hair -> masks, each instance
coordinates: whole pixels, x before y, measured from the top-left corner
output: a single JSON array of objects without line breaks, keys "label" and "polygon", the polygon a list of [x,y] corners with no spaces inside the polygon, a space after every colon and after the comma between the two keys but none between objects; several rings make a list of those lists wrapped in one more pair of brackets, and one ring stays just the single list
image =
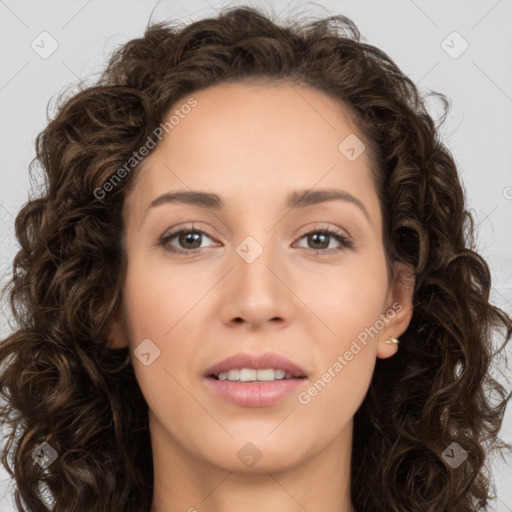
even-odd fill
[{"label": "hair", "polygon": [[[498,437],[510,395],[491,375],[491,366],[512,334],[512,319],[489,301],[491,277],[487,263],[475,250],[474,227],[452,154],[439,139],[438,128],[444,121],[450,104],[444,95],[432,92],[424,96],[386,53],[364,42],[354,22],[342,15],[279,25],[257,8],[240,6],[225,9],[216,16],[181,25],[177,22],[148,23],[144,35],[116,48],[96,82],[61,100],[54,117],[36,139],[35,162],[43,168],[43,189],[23,205],[14,222],[19,249],[13,261],[12,277],[2,292],[8,292],[15,328],[0,344],[2,415],[1,424],[7,432],[1,462],[16,482],[15,503],[19,511],[139,512],[150,508],[153,489],[153,470],[147,405],[136,380],[128,348],[108,348],[107,323],[120,308],[127,257],[122,241],[124,199],[146,159],[142,158],[102,198],[98,192],[151,139],[177,101],[211,85],[231,82],[306,85],[328,95],[343,106],[365,141],[375,186],[382,209],[382,229],[388,268],[397,260],[410,266],[414,271],[413,316],[394,357],[378,359],[366,397],[355,414],[351,466],[351,501],[357,511],[464,512],[485,510],[494,485],[487,469],[488,453],[512,448]],[[35,463],[34,453],[48,444],[58,456],[47,468]],[[441,101],[445,113],[437,126],[427,111],[427,95]],[[465,450],[466,461],[452,468],[446,450]],[[505,340],[500,350],[493,350],[493,335],[499,333]]]}]

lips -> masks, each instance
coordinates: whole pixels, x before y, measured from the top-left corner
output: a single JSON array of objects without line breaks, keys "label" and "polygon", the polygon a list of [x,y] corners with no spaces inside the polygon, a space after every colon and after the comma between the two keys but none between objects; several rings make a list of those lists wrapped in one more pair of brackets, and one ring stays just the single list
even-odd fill
[{"label": "lips", "polygon": [[221,361],[206,370],[204,377],[217,377],[219,373],[235,369],[246,368],[252,368],[258,370],[271,368],[284,370],[289,373],[294,377],[298,378],[307,377],[306,371],[296,364],[281,355],[274,353],[266,353],[259,355],[254,355],[246,353],[239,353]]}]

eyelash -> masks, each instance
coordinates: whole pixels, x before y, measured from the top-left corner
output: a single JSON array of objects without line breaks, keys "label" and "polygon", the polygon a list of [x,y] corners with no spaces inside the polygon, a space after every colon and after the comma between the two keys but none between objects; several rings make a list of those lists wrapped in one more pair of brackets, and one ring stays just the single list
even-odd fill
[{"label": "eyelash", "polygon": [[[335,250],[321,249],[309,249],[309,251],[315,252],[317,255],[323,253],[323,255],[327,255],[344,251],[347,249],[351,249],[355,246],[353,242],[349,237],[334,229],[321,226],[315,226],[312,230],[302,235],[299,239],[300,240],[308,235],[321,233],[322,234],[330,236],[337,240],[344,248]],[[159,241],[158,245],[164,248],[168,252],[184,256],[200,252],[202,248],[198,248],[190,250],[177,249],[168,245],[168,242],[183,232],[188,233],[199,233],[211,238],[205,231],[193,228],[184,228],[176,230],[161,237]]]}]

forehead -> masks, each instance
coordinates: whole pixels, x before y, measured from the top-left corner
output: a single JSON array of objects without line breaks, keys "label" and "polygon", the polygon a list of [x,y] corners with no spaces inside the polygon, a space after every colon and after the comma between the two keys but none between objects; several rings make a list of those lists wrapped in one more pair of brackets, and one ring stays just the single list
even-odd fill
[{"label": "forehead", "polygon": [[[274,198],[279,201],[292,190],[315,188],[344,188],[354,195],[366,196],[373,188],[366,149],[355,159],[350,160],[344,152],[347,140],[363,143],[363,137],[341,104],[322,92],[305,85],[270,85],[259,83],[223,83],[193,93],[177,102],[166,116],[178,120],[164,135],[154,151],[144,162],[138,174],[136,185],[131,192],[131,201],[147,206],[157,195],[167,191],[191,189],[220,192],[228,203],[234,200],[264,204]],[[184,105],[191,105],[190,98],[195,99],[195,107],[180,110]]]}]

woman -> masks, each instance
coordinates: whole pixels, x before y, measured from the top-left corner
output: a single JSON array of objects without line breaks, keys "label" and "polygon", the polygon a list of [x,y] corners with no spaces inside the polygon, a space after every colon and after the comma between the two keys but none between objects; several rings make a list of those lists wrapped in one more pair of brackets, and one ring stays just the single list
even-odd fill
[{"label": "woman", "polygon": [[[256,8],[238,7],[184,27],[156,24],[115,52],[98,83],[68,98],[37,141],[37,156],[47,174],[47,189],[24,206],[15,221],[19,249],[9,294],[18,329],[0,344],[1,382],[6,402],[2,417],[10,432],[4,451],[14,450],[15,459],[3,463],[16,481],[18,509],[47,511],[39,485],[50,493],[54,511],[299,511],[484,511],[492,492],[486,473],[486,450],[508,447],[498,437],[508,397],[488,371],[495,356],[491,338],[498,330],[508,342],[512,333],[512,319],[488,301],[491,283],[488,265],[474,249],[472,222],[453,159],[415,86],[381,50],[361,42],[357,27],[344,16],[288,26],[277,25]],[[496,405],[485,392],[491,390],[501,398]]]}]

